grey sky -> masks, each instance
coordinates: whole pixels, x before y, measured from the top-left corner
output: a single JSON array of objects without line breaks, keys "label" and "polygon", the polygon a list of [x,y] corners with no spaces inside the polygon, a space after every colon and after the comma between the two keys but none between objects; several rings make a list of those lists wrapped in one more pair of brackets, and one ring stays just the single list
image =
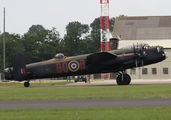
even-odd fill
[{"label": "grey sky", "polygon": [[[6,31],[10,33],[17,33],[21,35],[22,35],[27,32],[30,27],[34,24],[34,25],[38,24],[43,25],[46,29],[50,29],[55,26],[62,36],[64,35],[66,26],[69,22],[78,21],[85,24],[90,24],[96,18],[100,16],[100,0],[0,0],[0,28],[1,34],[3,31],[3,10],[5,6],[6,12]],[[170,4],[171,6],[171,0],[110,0],[110,7],[109,5],[110,13],[110,17],[116,17],[120,15],[135,16],[160,16],[171,15]]]}]

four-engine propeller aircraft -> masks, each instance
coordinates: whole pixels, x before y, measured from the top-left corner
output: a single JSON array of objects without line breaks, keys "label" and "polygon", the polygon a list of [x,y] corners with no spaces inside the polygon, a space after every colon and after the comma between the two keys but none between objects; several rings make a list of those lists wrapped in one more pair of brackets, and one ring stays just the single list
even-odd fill
[{"label": "four-engine propeller aircraft", "polygon": [[27,60],[22,54],[18,53],[16,53],[13,57],[13,67],[6,68],[4,71],[5,77],[5,79],[10,80],[21,81],[25,81],[24,84],[25,87],[29,87],[30,83],[28,82],[32,79],[47,78],[57,77],[70,76],[86,74],[102,73],[106,73],[113,72],[117,73],[117,77],[116,80],[118,85],[126,85],[130,84],[131,80],[131,78],[125,71],[132,68],[143,66],[156,63],[162,61],[166,59],[167,55],[164,51],[164,48],[161,46],[150,46],[146,44],[142,44],[138,45],[139,44],[127,47],[120,49],[114,50],[107,52],[99,52],[90,54],[82,55],[67,57],[65,56],[61,53],[57,54],[54,58],[49,60],[35,63],[27,64],[26,65]]}]

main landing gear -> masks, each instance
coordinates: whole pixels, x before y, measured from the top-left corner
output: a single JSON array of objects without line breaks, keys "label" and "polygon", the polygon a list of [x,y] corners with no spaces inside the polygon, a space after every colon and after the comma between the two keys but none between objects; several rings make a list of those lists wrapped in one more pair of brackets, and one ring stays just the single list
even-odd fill
[{"label": "main landing gear", "polygon": [[116,79],[117,84],[120,85],[129,85],[131,81],[131,77],[126,73],[122,73],[118,74],[118,75]]},{"label": "main landing gear", "polygon": [[30,85],[29,81],[25,81],[27,82],[24,82],[24,86],[27,87],[31,86]]}]

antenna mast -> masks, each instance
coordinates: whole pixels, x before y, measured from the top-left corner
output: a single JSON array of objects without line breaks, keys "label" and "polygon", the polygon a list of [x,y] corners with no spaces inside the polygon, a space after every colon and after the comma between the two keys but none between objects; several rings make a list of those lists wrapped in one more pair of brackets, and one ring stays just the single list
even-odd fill
[{"label": "antenna mast", "polygon": [[[109,16],[109,0],[100,0],[101,9],[100,24],[100,48],[101,52],[106,51],[110,51],[110,34],[109,27],[110,29]],[[101,79],[110,79],[110,73],[101,73]]]},{"label": "antenna mast", "polygon": [[5,70],[5,7],[4,9],[4,18],[3,31],[3,67]]},{"label": "antenna mast", "polygon": [[101,34],[100,42],[101,40],[100,45],[100,47],[101,51],[110,51],[110,34],[109,27],[110,29],[109,16],[109,0],[100,0],[101,8],[100,24],[100,36]]}]

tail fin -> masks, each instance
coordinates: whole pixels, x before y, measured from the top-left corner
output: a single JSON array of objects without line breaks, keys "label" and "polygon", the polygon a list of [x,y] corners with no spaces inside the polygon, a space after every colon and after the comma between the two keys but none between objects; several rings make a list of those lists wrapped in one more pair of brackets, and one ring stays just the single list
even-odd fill
[{"label": "tail fin", "polygon": [[21,53],[25,62],[25,64],[29,64],[33,62],[32,61],[30,57],[29,57],[27,53],[23,52],[24,53]]},{"label": "tail fin", "polygon": [[27,79],[27,72],[26,65],[23,55],[20,53],[18,52],[14,54],[13,59],[13,63],[12,61],[13,65],[13,70],[14,76],[14,80],[22,81]]}]

